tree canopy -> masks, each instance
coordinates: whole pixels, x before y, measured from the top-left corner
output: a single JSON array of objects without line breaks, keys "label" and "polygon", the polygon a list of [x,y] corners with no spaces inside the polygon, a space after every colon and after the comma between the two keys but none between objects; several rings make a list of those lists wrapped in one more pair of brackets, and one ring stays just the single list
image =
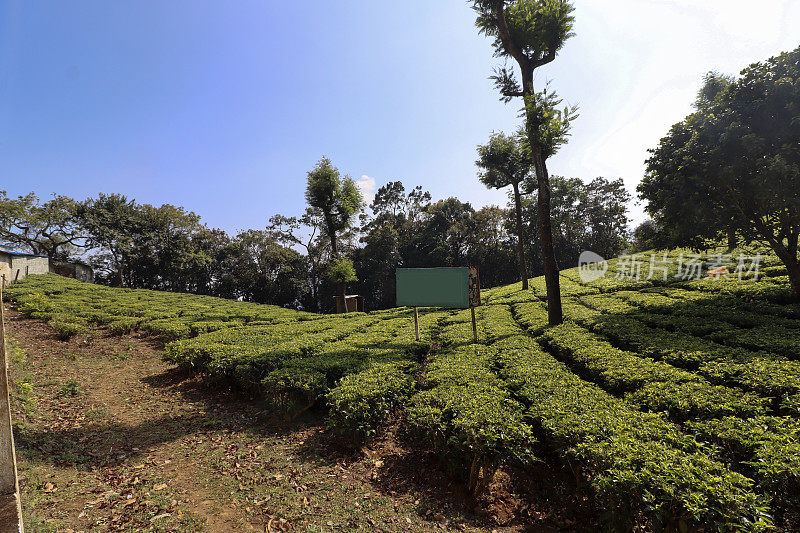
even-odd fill
[{"label": "tree canopy", "polygon": [[800,235],[800,48],[747,67],[736,80],[716,75],[707,76],[695,106],[696,111],[671,128],[647,160],[647,174],[637,189],[641,198],[647,201],[648,212],[659,220],[663,242],[668,245],[706,246],[709,241],[716,241],[733,229],[749,242],[757,241],[770,247],[786,265],[795,292],[800,298],[800,262],[798,258],[798,239]]},{"label": "tree canopy", "polygon": [[17,250],[59,259],[63,258],[84,245],[84,235],[76,224],[75,213],[79,203],[65,196],[55,195],[49,201],[42,203],[37,195],[33,193],[13,199],[8,197],[5,191],[0,191],[0,241]]},{"label": "tree canopy", "polygon": [[342,176],[338,170],[327,157],[323,157],[307,175],[306,200],[309,206],[318,209],[321,213],[325,223],[325,230],[330,240],[334,257],[338,255],[338,244],[337,239],[338,233],[348,228],[352,225],[355,216],[363,206],[363,200],[357,186],[350,176]]},{"label": "tree canopy", "polygon": [[524,290],[528,289],[528,272],[525,255],[525,244],[526,240],[522,218],[522,205],[521,194],[529,192],[528,187],[521,189],[520,184],[527,184],[534,164],[528,144],[522,131],[516,135],[510,136],[500,133],[492,134],[488,143],[478,147],[478,159],[476,163],[480,171],[478,176],[481,182],[488,187],[495,188],[501,188],[511,185],[513,190],[516,230],[518,238],[517,249],[520,275],[520,279]]}]

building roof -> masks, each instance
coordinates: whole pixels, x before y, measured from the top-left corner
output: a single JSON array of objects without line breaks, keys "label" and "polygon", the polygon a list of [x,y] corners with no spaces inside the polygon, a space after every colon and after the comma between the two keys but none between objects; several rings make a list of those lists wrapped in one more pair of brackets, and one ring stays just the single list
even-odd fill
[{"label": "building roof", "polygon": [[47,258],[47,256],[42,255],[38,255],[20,252],[13,251],[0,248],[0,254],[4,254],[16,256],[29,257]]}]

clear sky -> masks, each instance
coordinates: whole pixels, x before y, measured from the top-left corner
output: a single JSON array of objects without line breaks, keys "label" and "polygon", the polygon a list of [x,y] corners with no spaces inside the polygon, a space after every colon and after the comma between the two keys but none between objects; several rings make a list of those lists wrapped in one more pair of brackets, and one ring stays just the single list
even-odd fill
[{"label": "clear sky", "polygon": [[[400,178],[407,186],[422,185],[437,198],[456,196],[477,206],[507,201],[504,192],[486,190],[476,179],[475,148],[494,130],[513,131],[518,125],[517,106],[500,103],[488,77],[494,64],[488,40],[476,33],[473,14],[465,0],[325,0],[212,2],[197,0],[114,2],[107,1],[7,0],[0,3],[0,188],[13,195],[34,191],[44,198],[55,192],[81,199],[103,192],[120,192],[147,204],[176,203],[200,214],[208,225],[232,231],[263,227],[271,214],[301,214],[306,173],[324,153],[344,172],[360,180],[365,191]],[[583,178],[622,177],[632,192],[641,177],[647,152],[670,127],[686,115],[705,71],[736,73],[748,64],[800,45],[800,2],[793,0],[575,0],[576,33],[554,63],[537,73],[539,86],[551,79],[551,87],[582,110],[569,145],[549,162],[551,173]],[[635,221],[641,219],[641,206],[631,206]]]}]

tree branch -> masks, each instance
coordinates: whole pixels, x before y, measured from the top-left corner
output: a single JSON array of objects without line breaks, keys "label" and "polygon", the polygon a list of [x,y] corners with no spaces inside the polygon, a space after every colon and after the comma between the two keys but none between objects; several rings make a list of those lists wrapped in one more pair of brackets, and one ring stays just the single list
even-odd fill
[{"label": "tree branch", "polygon": [[556,52],[554,48],[546,53],[543,57],[533,62],[533,67],[534,69],[549,63],[553,61],[556,56]]},{"label": "tree branch", "polygon": [[509,54],[519,63],[520,67],[523,71],[523,86],[526,82],[524,73],[526,69],[530,69],[530,59],[526,56],[522,50],[518,48],[511,37],[504,12],[504,8],[505,0],[495,0],[493,5],[497,20],[498,34],[504,47]]}]

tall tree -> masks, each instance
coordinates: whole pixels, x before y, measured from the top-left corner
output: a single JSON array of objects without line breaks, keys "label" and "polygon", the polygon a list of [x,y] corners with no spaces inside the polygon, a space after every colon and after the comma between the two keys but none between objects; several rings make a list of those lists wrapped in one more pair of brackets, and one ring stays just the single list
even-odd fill
[{"label": "tall tree", "polygon": [[95,265],[105,268],[118,286],[130,285],[130,280],[125,278],[129,272],[128,267],[133,254],[135,237],[139,232],[137,214],[138,206],[134,200],[128,200],[124,195],[100,193],[97,199],[89,199],[81,204],[77,211],[77,221],[86,232],[90,248],[104,250],[108,258],[101,263],[95,262]]},{"label": "tall tree", "polygon": [[236,279],[236,288],[239,295],[249,301],[276,305],[296,307],[303,280],[304,263],[301,256],[297,251],[284,246],[278,241],[275,234],[267,230],[248,230],[238,234],[232,241],[232,255],[235,259]]},{"label": "tall tree", "polygon": [[401,181],[391,181],[378,189],[370,206],[371,215],[361,214],[362,224],[360,230],[362,234],[360,241],[364,246],[357,250],[353,256],[359,280],[359,291],[370,301],[370,307],[384,308],[393,306],[395,302],[395,269],[400,265],[417,266],[419,257],[415,252],[416,236],[420,230],[421,222],[430,203],[431,195],[418,186],[407,192]]},{"label": "tall tree", "polygon": [[528,290],[528,271],[525,256],[525,236],[522,215],[521,194],[531,191],[521,190],[521,184],[525,184],[533,166],[533,162],[530,156],[531,152],[526,146],[526,140],[520,135],[508,136],[503,133],[492,133],[488,144],[478,146],[478,159],[475,164],[480,168],[479,179],[487,187],[500,189],[511,185],[513,190],[517,239],[517,251],[519,271],[523,290]]},{"label": "tall tree", "polygon": [[[327,157],[323,157],[307,175],[306,199],[309,206],[318,209],[322,214],[325,230],[330,241],[333,259],[340,259],[338,243],[339,234],[352,226],[355,216],[363,207],[363,199],[354,181],[348,176],[342,176],[338,170]],[[337,283],[339,295],[344,305],[346,295],[346,282],[340,281],[345,277],[341,277]]]},{"label": "tall tree", "polygon": [[[566,178],[555,175],[551,177],[551,215],[554,229],[553,236],[557,262],[562,265],[577,265],[581,251],[591,250],[609,258],[617,256],[628,245],[627,214],[626,207],[630,197],[621,180],[610,180],[600,177],[594,179],[587,183],[578,178]],[[523,199],[523,218],[530,234],[534,236],[534,252],[538,247],[538,216],[534,192],[534,199]],[[509,232],[515,232],[513,221],[508,221]],[[533,260],[539,259],[535,254]]]},{"label": "tall tree", "polygon": [[320,210],[312,207],[307,207],[304,213],[300,218],[294,217],[288,217],[278,214],[271,217],[267,229],[274,234],[283,245],[291,247],[299,246],[305,250],[307,265],[306,276],[310,297],[310,308],[316,311],[321,310],[320,289],[325,272],[325,264],[330,255],[330,243],[322,237],[320,230],[323,226],[323,218]]},{"label": "tall tree", "polygon": [[570,122],[577,116],[575,107],[558,110],[561,100],[546,88],[538,93],[534,89],[534,70],[553,61],[567,39],[572,35],[573,19],[571,3],[565,0],[473,0],[472,5],[477,14],[476,25],[482,33],[494,39],[495,55],[506,59],[511,58],[516,62],[520,71],[521,86],[514,71],[504,66],[496,70],[493,78],[504,102],[520,96],[524,103],[525,128],[537,178],[539,225],[543,266],[547,292],[549,323],[555,325],[563,321],[559,281],[559,270],[554,251],[550,213],[550,187],[546,161],[565,142],[568,135]]},{"label": "tall tree", "polygon": [[411,265],[422,267],[436,267],[444,265],[457,266],[466,266],[470,242],[470,237],[469,233],[475,211],[471,204],[462,202],[456,198],[451,197],[437,202],[429,206],[424,217],[413,237],[412,245],[414,250],[409,253]]},{"label": "tall tree", "polygon": [[167,204],[157,207],[147,204],[139,204],[119,194],[100,194],[97,198],[88,200],[80,205],[76,211],[76,221],[86,234],[88,246],[100,252],[95,255],[93,263],[118,285],[129,287],[179,291],[197,291],[199,284],[197,276],[206,270],[212,258],[201,245],[203,241],[201,235],[209,230],[200,223],[200,216],[181,208]]},{"label": "tall tree", "polygon": [[75,222],[75,212],[79,204],[69,197],[56,195],[49,201],[42,203],[36,194],[32,193],[13,199],[8,197],[5,191],[0,191],[0,242],[19,250],[58,259],[64,259],[75,249],[83,247],[85,235]]},{"label": "tall tree", "polygon": [[592,250],[604,257],[609,258],[619,255],[627,243],[627,227],[628,223],[627,210],[627,205],[632,197],[625,187],[622,179],[609,180],[601,176],[582,186],[585,192],[580,209],[589,231],[584,248]]},{"label": "tall tree", "polygon": [[659,220],[659,226],[667,243],[703,247],[710,239],[721,240],[729,236],[732,228],[747,242],[757,241],[771,248],[785,265],[795,295],[800,299],[800,263],[798,243],[800,239],[800,93],[800,47],[744,69],[737,80],[718,83],[718,77],[707,78],[693,114],[674,126],[647,160],[647,175],[637,189],[641,197],[648,202],[647,211]]},{"label": "tall tree", "polygon": [[467,264],[479,266],[481,285],[488,288],[511,283],[519,274],[515,264],[515,259],[518,249],[518,239],[514,240],[507,228],[508,219],[513,219],[512,223],[516,228],[516,218],[514,209],[505,210],[499,207],[489,205],[474,212],[467,222],[469,243]]}]

